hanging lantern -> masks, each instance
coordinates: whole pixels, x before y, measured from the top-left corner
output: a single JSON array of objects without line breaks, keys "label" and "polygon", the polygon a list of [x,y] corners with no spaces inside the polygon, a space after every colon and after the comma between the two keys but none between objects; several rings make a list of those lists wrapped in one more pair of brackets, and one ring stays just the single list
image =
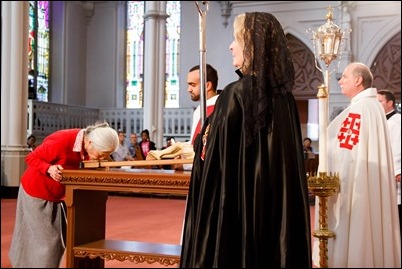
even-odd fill
[{"label": "hanging lantern", "polygon": [[316,56],[319,56],[320,59],[323,60],[327,67],[328,67],[333,60],[337,58],[339,51],[344,32],[340,28],[340,27],[333,23],[333,13],[332,11],[333,9],[330,5],[328,8],[328,12],[326,16],[327,22],[323,25],[319,27],[315,32],[313,29],[313,39],[315,50]]}]

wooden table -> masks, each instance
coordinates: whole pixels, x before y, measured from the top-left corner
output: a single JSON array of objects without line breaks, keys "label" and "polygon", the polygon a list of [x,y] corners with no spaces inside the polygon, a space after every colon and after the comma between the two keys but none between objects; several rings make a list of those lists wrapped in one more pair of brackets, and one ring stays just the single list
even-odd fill
[{"label": "wooden table", "polygon": [[190,178],[190,171],[184,171],[149,169],[114,169],[90,169],[64,170],[61,182],[66,185],[67,225],[66,268],[104,268],[104,260],[111,260],[115,259],[121,261],[129,260],[136,263],[146,262],[151,263],[158,262],[164,265],[171,265],[178,264],[180,260],[181,245],[161,244],[132,241],[110,240],[105,238],[106,218],[106,203],[109,191],[157,194],[169,194],[177,196],[187,196]]}]

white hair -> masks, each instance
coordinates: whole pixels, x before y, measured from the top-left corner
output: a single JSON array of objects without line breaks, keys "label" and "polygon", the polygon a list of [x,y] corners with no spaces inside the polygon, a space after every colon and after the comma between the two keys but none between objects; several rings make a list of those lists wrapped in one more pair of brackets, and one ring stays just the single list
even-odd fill
[{"label": "white hair", "polygon": [[85,130],[85,134],[87,138],[91,140],[95,149],[100,152],[111,152],[115,151],[119,144],[119,140],[117,132],[112,128],[111,128],[107,122],[98,122],[93,125],[88,126]]}]

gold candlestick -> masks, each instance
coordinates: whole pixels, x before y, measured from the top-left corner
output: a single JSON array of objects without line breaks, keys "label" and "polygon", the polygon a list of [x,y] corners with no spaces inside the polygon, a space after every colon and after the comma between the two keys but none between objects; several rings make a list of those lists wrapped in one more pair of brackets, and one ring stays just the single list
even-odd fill
[{"label": "gold candlestick", "polygon": [[319,172],[318,176],[316,175],[308,176],[308,188],[314,195],[318,196],[319,200],[319,229],[313,232],[313,236],[319,239],[319,248],[320,264],[320,268],[328,268],[328,249],[327,247],[329,238],[335,238],[335,233],[328,229],[327,220],[327,201],[329,197],[338,192],[339,192],[340,188],[339,174],[338,173],[327,175],[327,172]]}]

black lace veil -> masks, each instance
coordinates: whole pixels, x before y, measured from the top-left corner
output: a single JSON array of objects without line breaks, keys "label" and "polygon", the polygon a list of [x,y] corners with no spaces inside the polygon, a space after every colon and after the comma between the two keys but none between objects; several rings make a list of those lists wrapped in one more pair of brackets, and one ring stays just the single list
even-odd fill
[{"label": "black lace veil", "polygon": [[251,13],[245,13],[244,24],[244,51],[245,65],[242,69],[243,75],[246,77],[250,76],[249,85],[251,91],[250,98],[245,98],[246,102],[245,107],[246,111],[245,115],[251,118],[246,118],[245,121],[248,125],[248,133],[254,137],[261,128],[266,127],[271,131],[271,124],[273,109],[273,103],[275,95],[280,94],[284,94],[293,90],[295,72],[291,56],[283,29],[280,23],[272,14],[263,12],[253,12]]}]

